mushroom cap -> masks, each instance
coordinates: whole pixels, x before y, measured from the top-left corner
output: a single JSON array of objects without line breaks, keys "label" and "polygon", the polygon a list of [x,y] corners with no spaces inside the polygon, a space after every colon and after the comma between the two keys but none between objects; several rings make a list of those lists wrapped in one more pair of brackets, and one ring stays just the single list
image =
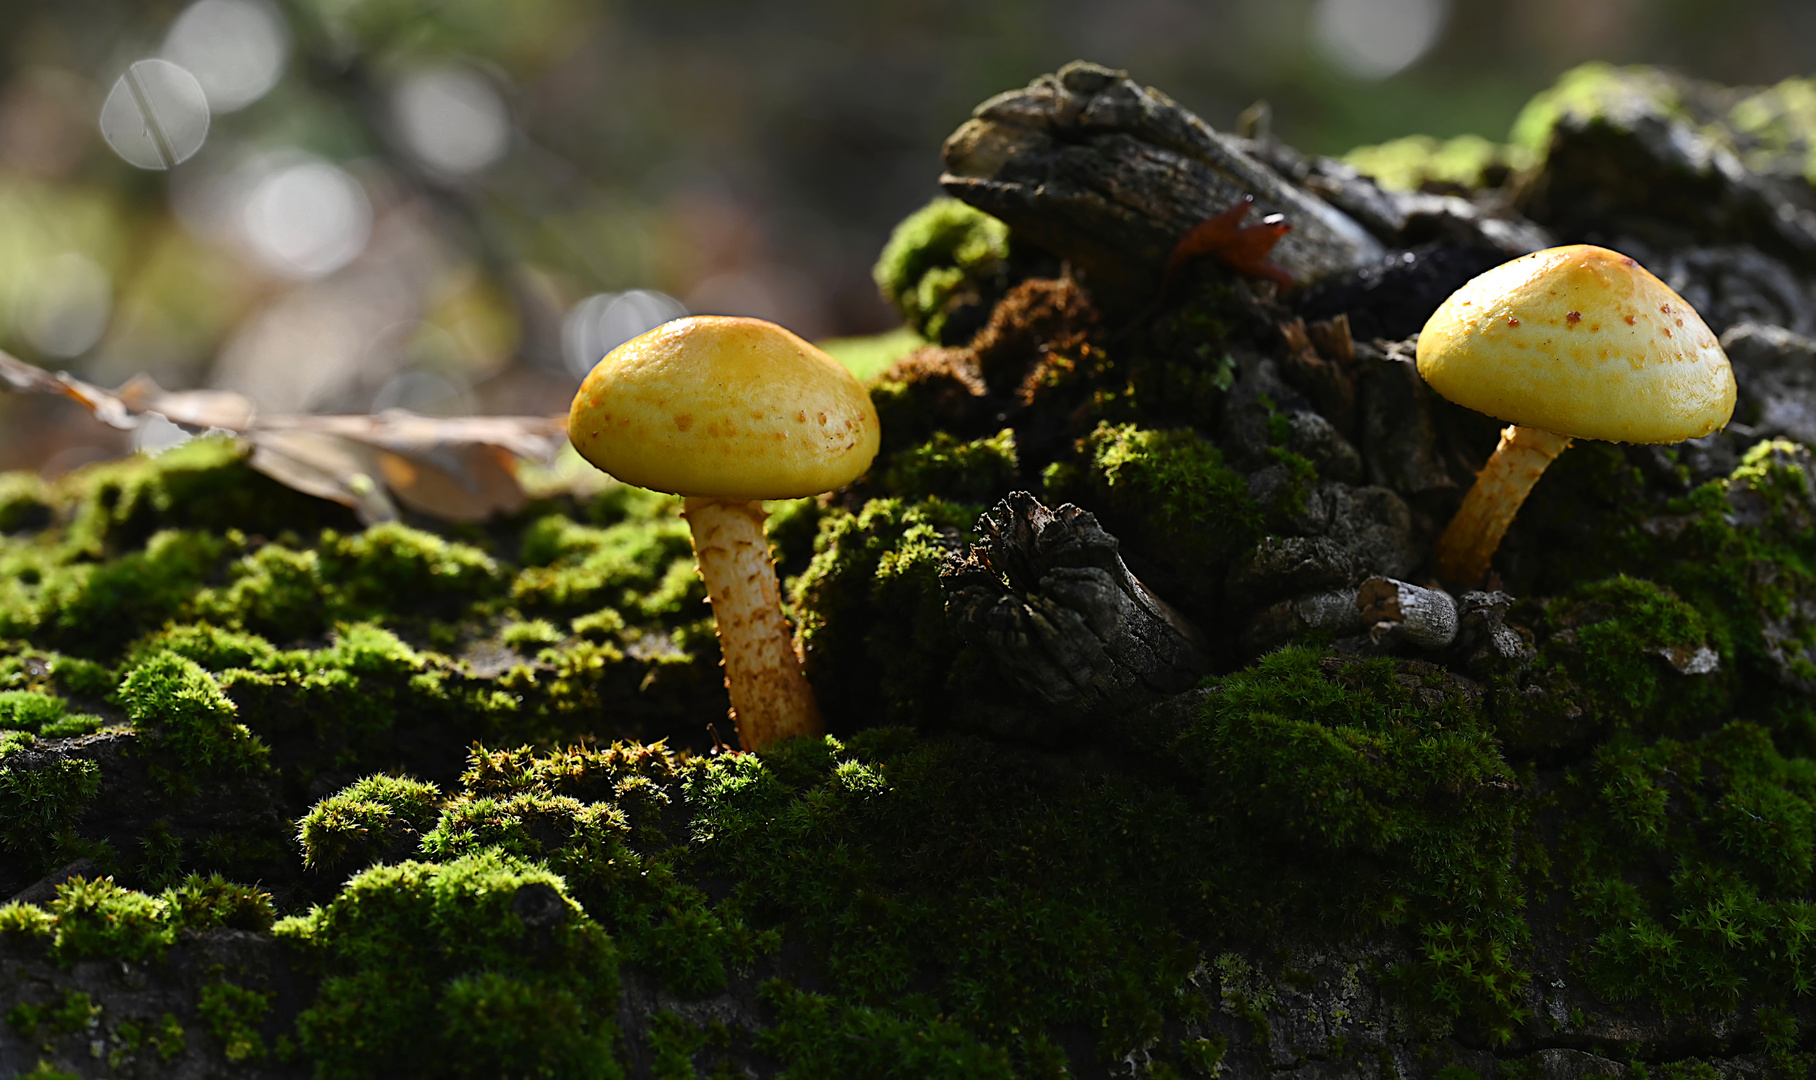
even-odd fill
[{"label": "mushroom cap", "polygon": [[837,360],[784,328],[760,319],[697,315],[672,321],[614,348],[586,377],[571,406],[568,438],[585,459],[626,483],[687,496],[754,500],[803,497],[839,488],[863,474],[879,449],[880,425],[868,392]]},{"label": "mushroom cap", "polygon": [[1707,435],[1728,423],[1737,397],[1731,367],[1714,334],[1688,303],[1631,258],[1597,246],[1572,245],[1538,251],[1498,266],[1469,281],[1444,301],[1424,326],[1417,347],[1418,372],[1433,389],[1451,401],[1502,420],[1564,436],[1636,443],[1673,443]]}]

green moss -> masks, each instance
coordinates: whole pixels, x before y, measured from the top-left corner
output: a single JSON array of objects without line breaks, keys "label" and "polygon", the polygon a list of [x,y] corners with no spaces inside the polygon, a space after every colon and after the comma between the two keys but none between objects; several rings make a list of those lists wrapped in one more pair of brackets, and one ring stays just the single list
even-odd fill
[{"label": "green moss", "polygon": [[987,505],[1006,493],[1014,481],[1019,466],[1013,429],[1005,428],[993,436],[968,442],[961,441],[946,432],[939,432],[926,442],[893,456],[883,480],[890,491],[909,499],[923,499],[933,496]]},{"label": "green moss", "polygon": [[1652,103],[1669,115],[1682,114],[1679,88],[1657,69],[1640,66],[1622,68],[1601,62],[1592,62],[1568,71],[1550,88],[1533,97],[1516,118],[1509,138],[1513,145],[1540,156],[1547,150],[1552,129],[1560,119],[1567,117],[1582,119],[1600,116],[1629,98],[1640,97]]},{"label": "green moss", "polygon": [[21,1002],[6,1014],[7,1023],[22,1036],[28,1039],[37,1039],[41,1033],[54,1038],[87,1030],[103,1011],[86,992],[66,988],[55,1003],[36,1004]]},{"label": "green moss", "polygon": [[268,931],[276,918],[270,894],[255,887],[234,883],[218,874],[207,875],[189,874],[176,886],[164,891],[160,896],[170,921],[177,926],[194,930],[225,928],[255,932]]},{"label": "green moss", "polygon": [[37,732],[46,724],[58,721],[64,717],[66,706],[62,699],[48,694],[29,691],[6,690],[0,692],[0,729]]},{"label": "green moss", "polygon": [[660,516],[619,522],[601,528],[577,523],[561,515],[542,518],[525,530],[521,553],[526,568],[517,575],[511,589],[512,599],[524,608],[572,614],[608,607],[638,619],[673,617],[690,601],[695,604],[705,596],[697,582],[687,524],[678,517],[679,499],[671,499]]},{"label": "green moss", "polygon": [[536,619],[508,624],[501,629],[499,638],[504,644],[514,647],[549,645],[560,643],[564,636],[553,623],[545,619]]},{"label": "green moss", "polygon": [[436,819],[440,791],[434,784],[409,778],[381,774],[366,777],[315,805],[298,823],[298,840],[306,867],[331,872],[364,867],[429,829]]},{"label": "green moss", "polygon": [[1733,105],[1727,117],[1739,151],[1749,167],[1762,174],[1783,173],[1782,162],[1802,162],[1802,175],[1807,182],[1816,184],[1816,79],[1790,78],[1745,97]]},{"label": "green moss", "polygon": [[778,1023],[760,1037],[760,1044],[786,1064],[781,1075],[791,1080],[834,1080],[855,1076],[912,1080],[972,1080],[976,1078],[1013,1078],[1016,1073],[1006,1052],[980,1043],[961,1027],[938,1017],[903,1017],[867,1007],[843,1005],[823,995],[803,992],[776,980],[764,986],[764,999],[777,1010]]},{"label": "green moss", "polygon": [[1261,534],[1261,510],[1249,495],[1246,478],[1224,464],[1220,451],[1191,429],[1159,431],[1105,423],[1079,444],[1082,461],[1075,471],[1056,470],[1049,485],[1050,500],[1076,500],[1098,512],[1117,537],[1169,575],[1166,595],[1176,603],[1200,607],[1215,604],[1229,563]]},{"label": "green moss", "polygon": [[1006,224],[955,199],[941,196],[896,225],[872,273],[886,300],[896,307],[911,329],[927,340],[939,340],[953,299],[996,278],[1009,254],[1009,236]]},{"label": "green moss", "polygon": [[[444,1076],[616,1077],[622,1074],[614,1056],[617,954],[608,936],[566,896],[564,881],[548,870],[495,851],[482,851],[439,865],[412,862],[374,868],[354,877],[329,905],[278,923],[277,934],[314,957],[325,975],[317,999],[297,1020],[298,1040],[323,1077]],[[433,1016],[438,1038],[424,1040],[422,1023]]]},{"label": "green moss", "polygon": [[45,485],[35,474],[23,472],[0,473],[0,534],[16,533],[40,529],[50,524],[53,512]]},{"label": "green moss", "polygon": [[690,1024],[678,1014],[664,1008],[651,1015],[647,1038],[652,1060],[651,1071],[656,1080],[695,1080],[697,1075],[692,1057],[707,1045],[709,1037],[707,1032]]},{"label": "green moss", "polygon": [[85,852],[76,830],[100,789],[100,769],[93,761],[68,757],[28,764],[22,762],[0,765],[0,848],[19,856],[25,871],[35,877],[51,870],[59,860]]},{"label": "green moss", "polygon": [[186,1033],[174,1014],[166,1012],[161,1017],[156,1028],[147,1032],[145,1036],[145,1042],[158,1056],[161,1061],[169,1063],[174,1061],[185,1053],[187,1048]]},{"label": "green moss", "polygon": [[52,933],[53,953],[66,962],[84,958],[142,960],[160,955],[174,940],[178,927],[168,918],[168,905],[160,899],[116,885],[112,878],[90,879],[78,877],[59,885],[55,897],[46,908],[55,921]]},{"label": "green moss", "polygon": [[1524,145],[1503,146],[1477,135],[1464,135],[1444,140],[1415,134],[1376,145],[1357,147],[1344,154],[1342,160],[1389,191],[1417,191],[1430,185],[1470,189],[1493,186],[1510,171],[1530,165],[1532,154]]},{"label": "green moss", "polygon": [[267,1051],[260,1029],[269,1010],[273,995],[250,990],[230,983],[220,982],[203,987],[198,996],[197,1013],[220,1044],[223,1055],[229,1062],[257,1061],[266,1058]]},{"label": "green moss", "polygon": [[893,499],[870,501],[858,514],[836,511],[823,518],[812,564],[791,586],[791,597],[805,650],[806,668],[829,715],[871,718],[871,722],[908,722],[912,717],[933,715],[963,689],[969,671],[953,665],[963,645],[947,624],[938,578],[939,565],[977,518],[977,508],[930,499],[917,503]]},{"label": "green moss", "polygon": [[222,691],[218,682],[194,661],[167,650],[150,656],[126,673],[118,693],[127,715],[133,720],[155,769],[166,786],[177,790],[194,785],[199,776],[254,774],[268,769],[268,748],[237,720],[237,707]]}]

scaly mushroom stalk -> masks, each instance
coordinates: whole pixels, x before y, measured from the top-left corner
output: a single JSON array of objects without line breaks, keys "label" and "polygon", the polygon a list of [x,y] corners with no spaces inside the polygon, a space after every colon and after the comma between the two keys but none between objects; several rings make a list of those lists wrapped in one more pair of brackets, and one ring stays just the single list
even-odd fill
[{"label": "scaly mushroom stalk", "polygon": [[1478,476],[1459,509],[1438,541],[1435,558],[1437,574],[1443,581],[1474,587],[1486,575],[1492,558],[1511,523],[1535,483],[1555,458],[1569,447],[1571,439],[1536,428],[1511,425],[1503,430],[1498,446]]},{"label": "scaly mushroom stalk", "polygon": [[803,673],[781,605],[779,587],[765,533],[766,512],[759,502],[731,499],[687,497],[683,512],[690,528],[698,566],[712,608],[722,652],[726,686],[742,747],[754,750],[788,737],[820,734],[824,730],[816,698]]}]

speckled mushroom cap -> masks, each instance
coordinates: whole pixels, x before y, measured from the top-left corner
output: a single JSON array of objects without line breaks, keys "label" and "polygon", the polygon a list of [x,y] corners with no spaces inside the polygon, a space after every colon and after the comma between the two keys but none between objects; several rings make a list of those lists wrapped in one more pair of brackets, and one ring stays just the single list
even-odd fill
[{"label": "speckled mushroom cap", "polygon": [[1725,425],[1732,415],[1736,391],[1731,367],[1715,336],[1697,313],[1669,287],[1629,257],[1593,245],[1570,245],[1532,253],[1485,272],[1452,294],[1424,325],[1417,347],[1417,368],[1427,383],[1448,400],[1511,423],[1571,437],[1638,443],[1675,443],[1709,434]]},{"label": "speckled mushroom cap", "polygon": [[780,326],[753,318],[698,316],[671,321],[614,349],[586,377],[571,407],[568,430],[571,442],[585,459],[626,483],[681,495],[755,500],[803,497],[839,488],[863,474],[879,449],[880,423],[867,391],[837,360]]}]

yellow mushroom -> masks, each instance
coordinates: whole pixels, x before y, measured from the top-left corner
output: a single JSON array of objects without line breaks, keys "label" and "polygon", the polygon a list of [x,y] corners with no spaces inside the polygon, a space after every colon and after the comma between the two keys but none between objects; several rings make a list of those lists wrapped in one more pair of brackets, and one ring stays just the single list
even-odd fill
[{"label": "yellow mushroom", "polygon": [[1480,583],[1508,527],[1538,477],[1573,438],[1669,444],[1707,435],[1729,422],[1736,398],[1731,367],[1715,336],[1688,303],[1631,258],[1598,246],[1572,245],[1532,253],[1479,275],[1450,296],[1424,325],[1417,347],[1417,367],[1425,382],[1446,399],[1511,424],[1437,544],[1437,575],[1453,586],[1472,587]]},{"label": "yellow mushroom", "polygon": [[835,359],[784,328],[758,319],[701,316],[674,320],[620,346],[605,357],[585,379],[571,407],[568,436],[583,458],[626,483],[685,496],[684,510],[719,635],[733,716],[743,749],[756,750],[783,738],[822,733],[821,715],[792,643],[765,534],[762,500],[805,497],[847,485],[866,470],[879,448],[879,421],[866,389]]}]

